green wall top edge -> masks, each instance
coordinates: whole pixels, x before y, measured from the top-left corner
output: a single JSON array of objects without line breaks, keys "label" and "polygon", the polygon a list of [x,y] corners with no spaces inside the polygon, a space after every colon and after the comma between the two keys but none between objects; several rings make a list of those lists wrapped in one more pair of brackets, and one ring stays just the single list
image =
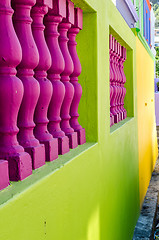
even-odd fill
[{"label": "green wall top edge", "polygon": [[83,145],[78,146],[76,149],[70,150],[70,152],[64,155],[57,157],[59,158],[51,162],[46,162],[46,164],[44,166],[37,169],[33,171],[32,175],[28,177],[22,181],[15,182],[11,182],[9,186],[0,192],[0,207],[2,207],[4,203],[5,205],[9,200],[13,200],[13,198],[17,196],[35,184],[39,181],[63,167],[72,160],[74,159],[83,153],[98,144],[96,143],[94,143],[88,142]]},{"label": "green wall top edge", "polygon": [[73,0],[72,2],[74,3],[75,7],[78,7],[82,9],[83,11],[83,13],[94,13],[97,11],[85,1],[77,0]]},{"label": "green wall top edge", "polygon": [[132,28],[132,32],[136,35],[134,36],[138,36],[139,39],[149,54],[150,56],[153,60],[154,62],[155,60],[155,58],[152,52],[151,51],[151,50],[148,45],[145,39],[141,33],[140,29],[138,28]]},{"label": "green wall top edge", "polygon": [[126,125],[124,124],[126,124],[132,120],[134,120],[134,117],[127,117],[127,118],[121,121],[116,124],[113,125],[110,129],[110,133],[112,134],[116,131],[120,129],[122,129],[120,128]]}]

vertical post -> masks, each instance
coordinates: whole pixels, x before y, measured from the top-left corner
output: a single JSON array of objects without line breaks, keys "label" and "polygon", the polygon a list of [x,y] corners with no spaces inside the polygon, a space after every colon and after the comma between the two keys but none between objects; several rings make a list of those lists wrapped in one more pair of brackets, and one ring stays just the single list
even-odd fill
[{"label": "vertical post", "polygon": [[73,72],[70,76],[70,80],[74,87],[74,97],[71,106],[70,113],[71,117],[70,122],[71,127],[77,132],[78,136],[78,144],[84,144],[86,141],[85,130],[78,122],[78,116],[79,118],[78,109],[79,104],[82,94],[82,88],[80,84],[78,82],[78,76],[80,75],[81,71],[81,66],[80,61],[77,54],[76,47],[77,43],[76,42],[76,36],[82,28],[83,21],[83,17],[82,10],[79,8],[75,8],[75,19],[74,23],[70,29],[69,28],[68,35],[69,40],[68,45],[69,50],[73,63],[74,67],[74,71]]},{"label": "vertical post", "polygon": [[53,135],[53,137],[58,139],[58,144],[59,154],[64,154],[68,152],[69,150],[69,140],[65,133],[61,130],[60,125],[61,120],[60,115],[61,108],[65,94],[65,89],[64,85],[61,81],[60,82],[61,78],[60,74],[64,71],[65,65],[64,59],[62,54],[60,48],[58,40],[59,35],[58,30],[59,23],[61,22],[63,17],[66,17],[66,0],[54,0],[52,5],[54,5],[52,10],[49,10],[48,14],[45,17],[44,22],[46,27],[45,30],[45,36],[47,44],[51,54],[52,59],[52,63],[51,67],[48,71],[48,78],[51,82],[53,86],[53,93],[49,107],[48,113],[48,117],[49,121],[48,128],[49,132]]},{"label": "vertical post", "polygon": [[5,188],[10,184],[9,182],[9,178],[8,165],[8,161],[0,160],[0,190],[4,189]]},{"label": "vertical post", "polygon": [[121,104],[123,112],[123,118],[125,119],[127,116],[127,112],[125,108],[124,107],[124,100],[126,93],[126,87],[125,89],[124,85],[126,81],[126,79],[124,71],[124,65],[123,65],[126,59],[126,48],[122,47],[122,59],[121,63],[122,65],[123,79],[121,85],[122,89],[123,89],[122,93],[122,97]]},{"label": "vertical post", "polygon": [[121,91],[121,85],[120,87],[122,79],[122,78],[120,70],[120,66],[119,62],[120,58],[120,46],[119,42],[117,42],[116,55],[116,66],[118,74],[117,87],[118,91],[117,104],[117,110],[119,118],[119,122],[120,121],[123,119],[123,115],[121,110],[120,109],[120,105],[121,93],[122,89]]},{"label": "vertical post", "polygon": [[59,25],[59,32],[60,34],[59,39],[59,43],[62,54],[65,62],[65,66],[64,70],[61,74],[61,80],[63,83],[65,87],[65,96],[62,104],[61,111],[61,128],[69,138],[69,144],[70,148],[76,148],[78,145],[77,132],[75,132],[73,128],[71,128],[69,121],[71,117],[70,116],[70,108],[74,95],[74,88],[72,84],[70,82],[70,77],[69,77],[73,72],[73,62],[68,49],[68,40],[67,35],[68,31],[71,27],[71,22],[73,25],[74,21],[74,5],[71,1],[67,0],[67,15]]},{"label": "vertical post", "polygon": [[115,58],[116,42],[114,37],[112,37],[112,68],[114,75],[113,81],[112,82],[113,94],[111,104],[111,111],[114,117],[114,123],[118,123],[119,121],[118,112],[116,110],[116,106],[117,92],[117,88],[116,84],[117,80],[117,73],[115,59]]},{"label": "vertical post", "polygon": [[32,20],[30,16],[30,12],[32,7],[37,2],[34,0],[13,0],[13,7],[15,11],[13,18],[14,26],[22,48],[22,59],[21,63],[17,67],[18,71],[17,73],[18,77],[22,80],[24,88],[24,94],[23,98],[18,117],[18,126],[20,130],[18,134],[18,141],[32,157],[32,163],[33,169],[38,168],[45,164],[45,150],[44,145],[39,143],[39,141],[35,138],[33,134],[33,130],[35,126],[33,119],[35,108],[39,97],[40,91],[40,87],[38,81],[33,77],[34,73],[33,69],[38,65],[39,59],[38,49],[37,48],[33,37],[32,32],[31,26]]},{"label": "vertical post", "polygon": [[114,118],[113,114],[111,110],[112,110],[112,104],[113,90],[112,81],[113,83],[114,75],[112,65],[112,52],[113,46],[112,42],[113,44],[112,39],[112,35],[110,35],[109,38],[109,58],[110,64],[109,62],[110,72],[110,128],[113,124],[114,126]]},{"label": "vertical post", "polygon": [[48,122],[47,113],[49,105],[53,92],[53,88],[51,83],[47,78],[47,71],[51,66],[52,62],[50,53],[45,40],[44,33],[44,28],[45,28],[43,24],[44,15],[46,15],[48,11],[48,7],[52,8],[52,0],[47,1],[46,5],[43,0],[37,0],[35,5],[32,9],[31,14],[32,20],[33,18],[32,29],[33,35],[39,54],[39,63],[37,67],[35,69],[35,77],[38,81],[40,86],[40,94],[35,110],[34,117],[34,121],[36,125],[34,129],[34,134],[37,139],[42,143],[45,145],[45,157],[46,161],[50,161],[54,160],[58,158],[58,143],[57,139],[53,138],[51,134],[48,132],[47,127]]},{"label": "vertical post", "polygon": [[[0,57],[0,105],[1,103],[0,112],[0,158],[8,160],[9,168],[9,176],[10,180],[15,181],[21,180],[32,174],[31,158],[30,158],[29,154],[25,153],[23,147],[18,144],[17,139],[18,128],[17,125],[17,117],[23,95],[23,87],[22,83],[16,76],[16,67],[20,62],[22,58],[22,54],[20,44],[14,30],[12,22],[12,17],[13,11],[10,4],[10,0],[1,0],[0,7]],[[6,171],[6,163],[4,167]]]}]

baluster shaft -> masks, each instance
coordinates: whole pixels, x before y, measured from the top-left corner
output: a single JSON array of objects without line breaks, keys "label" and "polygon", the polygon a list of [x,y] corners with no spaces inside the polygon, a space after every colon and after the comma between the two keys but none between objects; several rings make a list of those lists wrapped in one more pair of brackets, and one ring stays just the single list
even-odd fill
[{"label": "baluster shaft", "polygon": [[69,138],[69,144],[70,148],[74,148],[78,146],[78,141],[77,134],[74,130],[70,125],[69,121],[71,117],[70,116],[70,108],[74,95],[74,88],[72,84],[70,82],[70,77],[69,77],[73,72],[73,68],[74,68],[72,59],[69,52],[68,47],[68,40],[67,35],[68,31],[71,27],[71,22],[73,25],[74,21],[74,5],[71,1],[67,0],[67,15],[59,25],[59,32],[60,34],[59,39],[59,43],[62,54],[65,62],[65,66],[64,70],[61,74],[61,80],[63,83],[65,87],[65,96],[62,104],[61,111],[61,128]]},{"label": "baluster shaft", "polygon": [[[0,7],[0,47],[1,45],[0,52],[0,105],[1,103],[0,112],[0,158],[8,160],[9,166],[9,174],[10,180],[14,181],[21,180],[32,174],[32,170],[31,159],[28,153],[25,153],[23,147],[18,144],[17,137],[18,130],[17,123],[17,117],[23,95],[23,87],[22,83],[16,76],[16,71],[15,67],[19,64],[22,58],[22,53],[20,44],[14,30],[12,22],[12,17],[13,11],[10,4],[10,0],[1,0]],[[4,167],[6,168],[6,164]]]},{"label": "baluster shaft", "polygon": [[45,5],[42,0],[38,0],[36,5],[32,8],[31,15],[31,16],[33,20],[32,27],[33,36],[38,49],[39,55],[39,63],[37,67],[35,69],[35,77],[38,81],[40,85],[40,95],[36,107],[34,115],[34,121],[36,125],[34,129],[34,134],[37,139],[42,143],[45,145],[45,157],[46,161],[52,161],[58,158],[58,143],[57,139],[53,138],[51,134],[48,132],[47,127],[48,122],[47,114],[49,103],[50,103],[53,92],[53,88],[51,83],[47,78],[47,71],[51,66],[52,61],[50,53],[45,40],[44,33],[44,28],[43,21],[44,15],[46,15],[48,11],[48,7],[52,7],[52,0],[48,1],[47,5],[49,6]]},{"label": "baluster shaft", "polygon": [[79,115],[78,112],[78,108],[79,104],[82,94],[82,88],[80,84],[78,82],[78,76],[80,75],[81,71],[81,66],[80,61],[77,54],[76,47],[77,43],[76,42],[76,36],[82,28],[82,18],[83,18],[82,14],[82,10],[78,8],[75,8],[75,24],[69,29],[68,34],[69,41],[68,44],[69,51],[73,61],[74,66],[74,70],[72,74],[70,76],[70,80],[74,87],[74,97],[71,106],[70,113],[71,117],[70,122],[71,127],[77,132],[78,136],[78,144],[83,144],[86,142],[85,129],[79,124],[78,119]]},{"label": "baluster shaft", "polygon": [[18,126],[20,130],[18,134],[18,141],[32,157],[32,163],[33,169],[38,168],[45,164],[45,150],[44,145],[39,143],[39,141],[35,138],[33,134],[33,130],[35,126],[33,119],[35,108],[39,97],[40,91],[40,87],[38,81],[33,77],[34,73],[33,69],[38,65],[39,60],[39,56],[37,47],[33,38],[31,27],[32,20],[30,16],[31,7],[37,2],[34,0],[14,0],[13,5],[15,12],[13,18],[14,26],[22,48],[22,59],[21,63],[17,67],[18,71],[17,73],[18,77],[22,80],[24,88],[24,94],[23,98],[18,117]]}]

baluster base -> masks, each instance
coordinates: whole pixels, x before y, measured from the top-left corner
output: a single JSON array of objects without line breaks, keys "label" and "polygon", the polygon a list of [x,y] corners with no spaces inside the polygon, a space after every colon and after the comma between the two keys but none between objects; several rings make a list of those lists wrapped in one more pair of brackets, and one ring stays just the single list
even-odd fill
[{"label": "baluster base", "polygon": [[123,119],[127,118],[127,114],[126,109],[123,114],[124,118]]},{"label": "baluster base", "polygon": [[72,149],[76,148],[78,145],[78,136],[77,132],[73,132],[65,135],[68,136],[69,140],[69,147]]},{"label": "baluster base", "polygon": [[32,159],[32,168],[35,169],[36,169],[44,165],[45,165],[45,148],[43,144],[39,144],[39,146],[33,147],[29,147],[25,148],[25,151],[30,154],[30,155]]},{"label": "baluster base", "polygon": [[1,175],[0,180],[0,190],[4,189],[5,188],[10,184],[9,181],[9,176],[8,165],[8,161],[2,160],[0,160],[0,177]]},{"label": "baluster base", "polygon": [[30,155],[25,152],[21,152],[16,155],[8,157],[7,159],[9,167],[9,179],[12,181],[17,181],[22,180],[31,175],[32,173],[32,164]]},{"label": "baluster base", "polygon": [[69,140],[67,136],[62,137],[58,138],[58,151],[60,155],[62,155],[70,151],[69,146]]},{"label": "baluster base", "polygon": [[43,144],[44,144],[45,148],[45,160],[48,162],[50,162],[57,159],[58,157],[58,140],[56,138],[52,138],[54,139],[43,142],[39,142]]},{"label": "baluster base", "polygon": [[81,145],[85,143],[86,143],[86,137],[85,130],[83,127],[82,129],[76,130],[75,131],[77,132],[78,136],[78,144]]},{"label": "baluster base", "polygon": [[118,114],[115,114],[114,117],[114,123],[118,123],[119,122],[119,118]]},{"label": "baluster base", "polygon": [[110,116],[110,127],[114,125],[114,116]]}]

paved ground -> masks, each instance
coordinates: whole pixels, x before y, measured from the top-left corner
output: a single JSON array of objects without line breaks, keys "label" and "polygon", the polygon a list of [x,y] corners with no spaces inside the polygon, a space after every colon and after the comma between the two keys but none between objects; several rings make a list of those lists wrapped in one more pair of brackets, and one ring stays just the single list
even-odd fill
[{"label": "paved ground", "polygon": [[[159,233],[155,232],[158,230],[159,230],[159,205],[158,201],[159,183],[159,159],[158,159],[153,173],[152,176],[148,190],[143,204],[140,216],[138,220],[137,224],[135,228],[133,240],[146,240],[159,239],[157,236],[159,236]],[[155,239],[154,233],[156,233],[156,238]]]}]

